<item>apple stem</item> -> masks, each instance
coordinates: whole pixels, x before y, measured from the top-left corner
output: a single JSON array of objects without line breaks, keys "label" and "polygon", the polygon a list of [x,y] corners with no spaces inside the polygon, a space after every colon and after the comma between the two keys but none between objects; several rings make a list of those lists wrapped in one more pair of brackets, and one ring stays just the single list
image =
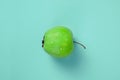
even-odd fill
[{"label": "apple stem", "polygon": [[81,43],[76,41],[72,41],[75,43],[76,43],[80,45],[85,49],[87,48]]}]

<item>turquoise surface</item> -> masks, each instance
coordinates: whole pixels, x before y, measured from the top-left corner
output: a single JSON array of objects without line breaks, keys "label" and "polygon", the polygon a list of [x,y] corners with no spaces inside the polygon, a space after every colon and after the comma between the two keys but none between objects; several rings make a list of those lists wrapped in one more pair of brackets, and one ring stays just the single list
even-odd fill
[{"label": "turquoise surface", "polygon": [[[0,0],[0,80],[120,80],[120,0]],[[50,56],[42,49],[41,45],[41,41],[45,31],[52,27],[58,25],[62,25],[66,26],[72,30],[76,41],[79,41],[85,45],[86,45],[87,49],[85,50],[78,45],[75,44],[75,49],[72,54],[68,57],[64,59],[57,59]]]}]

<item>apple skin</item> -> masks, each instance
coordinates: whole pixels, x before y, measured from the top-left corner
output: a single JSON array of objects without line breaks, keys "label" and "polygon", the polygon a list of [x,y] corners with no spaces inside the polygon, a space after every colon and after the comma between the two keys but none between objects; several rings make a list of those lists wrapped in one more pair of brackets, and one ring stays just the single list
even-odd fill
[{"label": "apple skin", "polygon": [[72,52],[74,47],[73,42],[73,36],[71,30],[66,27],[62,26],[58,26],[54,27],[45,32],[44,37],[42,42],[42,46],[46,52],[50,55],[55,57],[62,58],[67,56]]}]

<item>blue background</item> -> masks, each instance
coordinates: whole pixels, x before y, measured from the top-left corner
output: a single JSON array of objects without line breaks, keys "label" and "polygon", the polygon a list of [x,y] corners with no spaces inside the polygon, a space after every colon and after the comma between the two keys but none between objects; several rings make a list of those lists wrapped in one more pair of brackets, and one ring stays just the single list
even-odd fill
[{"label": "blue background", "polygon": [[[120,80],[120,0],[0,0],[0,80]],[[52,27],[58,25],[62,25],[66,26],[71,29],[74,35],[75,40],[80,42],[87,46],[87,50],[81,49],[79,45],[75,45],[75,48],[72,54],[68,57],[64,59],[57,59],[50,56],[42,49],[41,45],[41,41],[45,31]]]}]

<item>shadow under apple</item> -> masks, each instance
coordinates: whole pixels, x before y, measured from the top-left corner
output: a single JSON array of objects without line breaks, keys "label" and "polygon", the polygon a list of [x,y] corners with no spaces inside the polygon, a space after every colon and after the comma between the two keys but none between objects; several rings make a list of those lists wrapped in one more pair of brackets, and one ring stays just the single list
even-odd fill
[{"label": "shadow under apple", "polygon": [[78,45],[76,45],[78,44],[74,45],[74,50],[73,51],[68,57],[64,58],[52,58],[56,66],[57,65],[60,69],[64,69],[70,71],[75,71],[83,68],[85,65],[84,65],[86,61],[83,49]]}]

